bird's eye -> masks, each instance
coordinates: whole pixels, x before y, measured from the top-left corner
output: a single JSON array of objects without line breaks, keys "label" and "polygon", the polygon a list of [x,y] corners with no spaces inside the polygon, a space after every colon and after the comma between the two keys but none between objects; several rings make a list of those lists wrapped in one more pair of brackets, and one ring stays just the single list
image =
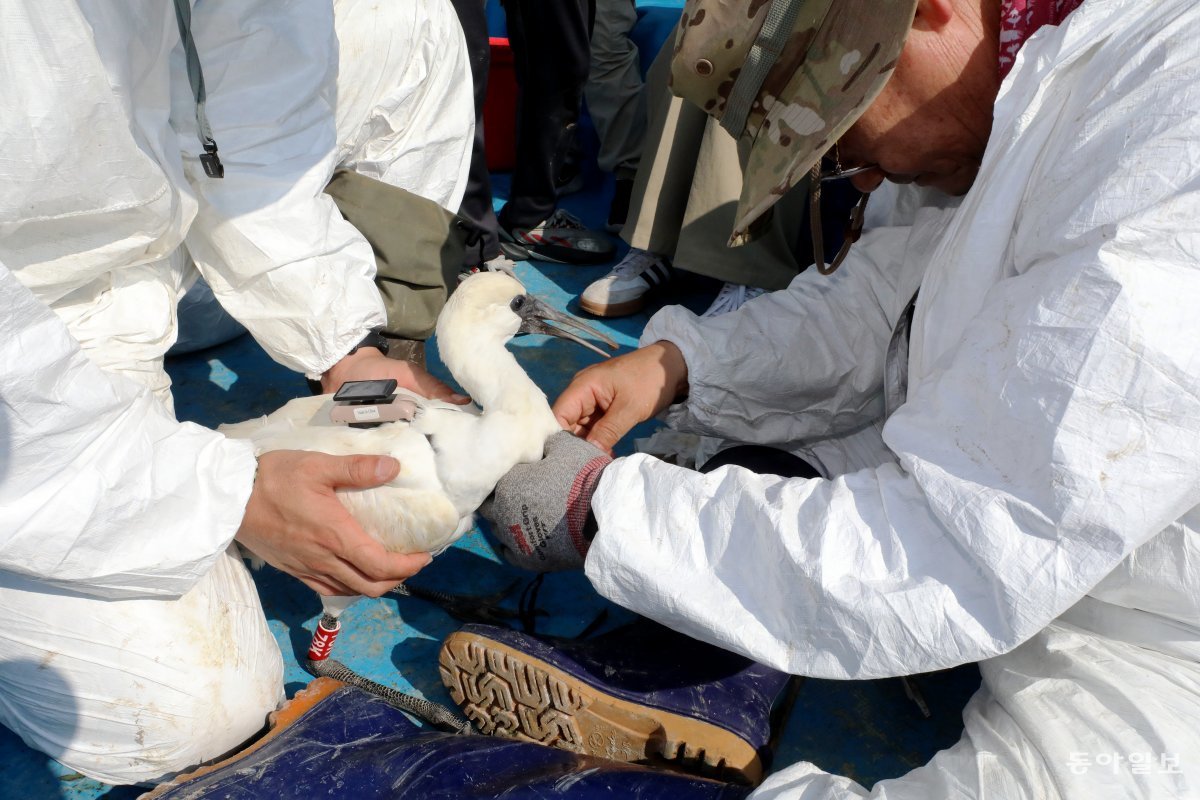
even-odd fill
[{"label": "bird's eye", "polygon": [[519,312],[524,306],[527,299],[525,295],[518,295],[511,300],[510,307],[514,312]]}]

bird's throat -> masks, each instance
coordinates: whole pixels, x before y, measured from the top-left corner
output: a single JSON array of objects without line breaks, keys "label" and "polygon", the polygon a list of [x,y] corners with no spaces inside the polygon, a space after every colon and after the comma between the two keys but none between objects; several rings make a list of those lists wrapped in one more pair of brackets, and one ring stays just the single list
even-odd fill
[{"label": "bird's throat", "polygon": [[447,363],[448,368],[467,392],[482,409],[485,415],[497,412],[519,415],[531,413],[542,416],[549,410],[546,395],[523,370],[512,353],[506,347],[482,344],[459,363]]}]

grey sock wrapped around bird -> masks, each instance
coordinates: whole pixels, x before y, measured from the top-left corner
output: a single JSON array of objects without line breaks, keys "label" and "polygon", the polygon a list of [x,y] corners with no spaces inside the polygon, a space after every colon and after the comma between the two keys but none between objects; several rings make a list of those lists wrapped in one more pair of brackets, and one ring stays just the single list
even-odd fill
[{"label": "grey sock wrapped around bird", "polygon": [[591,539],[595,533],[590,507],[590,501],[603,469],[613,460],[604,451],[566,431],[561,431],[546,439],[544,459],[516,465],[497,483],[496,490],[478,510],[491,523],[492,535],[500,546],[502,555],[515,566],[539,572],[554,571],[582,567]]}]

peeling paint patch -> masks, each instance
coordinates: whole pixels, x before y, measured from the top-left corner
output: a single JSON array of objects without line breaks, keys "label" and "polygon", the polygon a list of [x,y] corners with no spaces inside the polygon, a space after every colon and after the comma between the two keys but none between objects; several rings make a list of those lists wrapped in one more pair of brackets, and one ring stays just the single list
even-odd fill
[{"label": "peeling paint patch", "polygon": [[206,362],[210,368],[209,381],[225,391],[229,391],[232,386],[238,379],[237,373],[224,365],[219,359],[211,359]]}]

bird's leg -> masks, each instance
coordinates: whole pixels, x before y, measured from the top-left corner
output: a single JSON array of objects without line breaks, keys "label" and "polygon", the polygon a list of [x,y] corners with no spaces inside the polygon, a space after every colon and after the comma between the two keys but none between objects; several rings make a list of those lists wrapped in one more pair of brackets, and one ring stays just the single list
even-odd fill
[{"label": "bird's leg", "polygon": [[473,734],[474,730],[469,722],[454,712],[438,704],[425,699],[404,693],[371,680],[355,672],[341,662],[329,657],[341,627],[340,620],[334,615],[326,611],[319,621],[307,654],[306,669],[316,677],[328,677],[362,689],[381,698],[390,705],[440,730],[462,734]]},{"label": "bird's leg", "polygon": [[932,716],[931,711],[923,694],[912,676],[901,676],[900,679],[906,695],[917,707],[923,717],[927,719]]},{"label": "bird's leg", "polygon": [[326,611],[318,622],[317,629],[312,638],[307,655],[308,663],[318,662],[326,660],[330,654],[341,628],[340,620],[334,615]]},{"label": "bird's leg", "polygon": [[361,598],[360,596],[322,596],[323,613],[310,644],[308,655],[309,661],[320,661],[328,658],[341,628],[339,618],[342,613]]},{"label": "bird's leg", "polygon": [[[500,607],[500,603],[512,594],[522,581],[516,580],[498,592],[487,595],[477,596],[452,594],[408,584],[399,584],[391,591],[395,594],[425,600],[438,606],[451,616],[460,621],[499,625],[511,627],[511,621],[521,619],[522,612]],[[533,609],[531,616],[546,616],[547,612]]]}]

